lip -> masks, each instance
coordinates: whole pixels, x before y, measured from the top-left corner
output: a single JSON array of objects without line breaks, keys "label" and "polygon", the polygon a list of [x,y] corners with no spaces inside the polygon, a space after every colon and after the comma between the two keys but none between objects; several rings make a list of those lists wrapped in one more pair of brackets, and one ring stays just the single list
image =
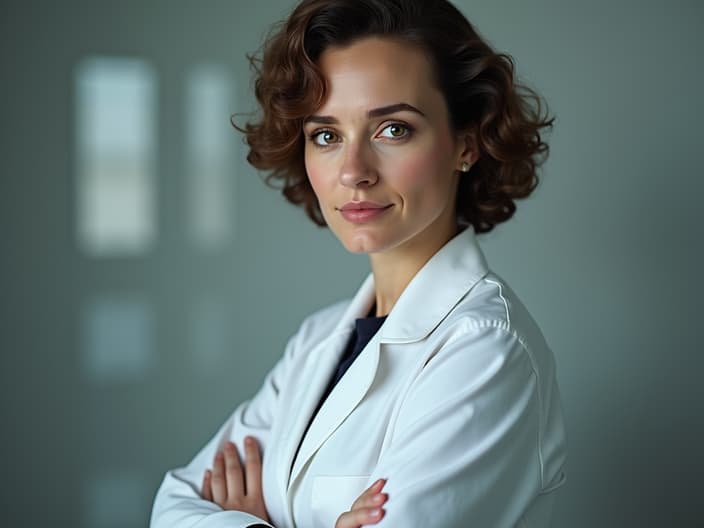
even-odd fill
[{"label": "lip", "polygon": [[382,204],[366,201],[362,201],[360,202],[349,202],[343,205],[339,210],[342,216],[348,221],[356,224],[360,224],[372,221],[383,215],[387,210],[391,208],[394,204]]}]

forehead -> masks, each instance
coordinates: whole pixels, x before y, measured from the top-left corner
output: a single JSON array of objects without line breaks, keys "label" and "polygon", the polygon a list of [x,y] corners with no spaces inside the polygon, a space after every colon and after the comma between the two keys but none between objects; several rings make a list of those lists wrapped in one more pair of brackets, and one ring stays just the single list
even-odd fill
[{"label": "forehead", "polygon": [[327,83],[327,93],[321,109],[332,112],[374,107],[402,102],[430,107],[443,103],[442,95],[436,87],[432,65],[424,53],[417,47],[396,40],[374,37],[369,37],[346,46],[329,48],[320,56],[319,65]]}]

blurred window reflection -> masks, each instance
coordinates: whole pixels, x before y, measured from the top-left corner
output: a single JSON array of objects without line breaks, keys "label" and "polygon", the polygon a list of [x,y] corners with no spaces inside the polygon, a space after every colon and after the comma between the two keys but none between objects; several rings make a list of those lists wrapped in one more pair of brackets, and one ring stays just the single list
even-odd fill
[{"label": "blurred window reflection", "polygon": [[77,236],[79,248],[88,255],[96,257],[123,256],[135,256],[145,253],[153,243],[156,235],[156,197],[154,168],[156,157],[156,76],[150,65],[144,60],[96,57],[83,60],[76,69],[75,84],[76,93],[77,199]]},{"label": "blurred window reflection", "polygon": [[150,305],[141,298],[117,297],[99,297],[88,303],[83,310],[81,324],[82,348],[82,372],[89,381],[96,384],[107,384],[125,382],[142,381],[155,366],[154,339],[154,319]]},{"label": "blurred window reflection", "polygon": [[201,250],[212,250],[223,246],[231,235],[234,217],[232,210],[234,187],[234,150],[237,144],[237,137],[228,117],[233,114],[234,84],[228,71],[224,66],[202,64],[195,67],[189,72],[186,87],[186,121],[185,125],[187,152],[187,166],[186,193],[189,234],[194,245]]}]

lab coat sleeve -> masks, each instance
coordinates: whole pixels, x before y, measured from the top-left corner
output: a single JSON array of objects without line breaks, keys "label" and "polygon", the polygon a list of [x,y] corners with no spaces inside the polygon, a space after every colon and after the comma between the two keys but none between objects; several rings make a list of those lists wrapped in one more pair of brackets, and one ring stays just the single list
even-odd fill
[{"label": "lab coat sleeve", "polygon": [[200,491],[205,470],[211,468],[215,454],[229,441],[235,442],[239,450],[244,444],[244,438],[250,434],[258,439],[264,457],[266,454],[266,448],[278,403],[278,396],[289,374],[295,348],[295,336],[288,343],[284,355],[267,375],[260,389],[252,399],[240,404],[217,433],[186,467],[172,470],[167,473],[157,493],[153,507],[150,528],[222,528],[226,527],[239,528],[271,525],[248,513],[236,511],[224,511],[216,504],[201,498]]},{"label": "lab coat sleeve", "polygon": [[379,528],[404,527],[465,528],[469,526],[498,528],[515,526],[530,503],[541,492],[542,476],[539,448],[541,409],[538,375],[528,350],[519,337],[499,324],[472,325],[430,358],[406,395],[394,427],[392,440],[381,456],[368,484],[379,478],[387,479],[384,491],[389,494],[384,518],[374,526]]}]

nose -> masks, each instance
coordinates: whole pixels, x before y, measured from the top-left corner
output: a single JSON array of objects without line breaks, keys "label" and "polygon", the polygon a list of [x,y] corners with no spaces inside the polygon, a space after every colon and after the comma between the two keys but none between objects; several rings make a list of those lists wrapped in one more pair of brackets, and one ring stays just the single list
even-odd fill
[{"label": "nose", "polygon": [[340,183],[345,186],[350,188],[367,187],[374,185],[378,180],[378,173],[375,166],[373,154],[370,151],[364,144],[352,144],[348,143],[344,156],[343,164],[340,168],[339,177]]}]

